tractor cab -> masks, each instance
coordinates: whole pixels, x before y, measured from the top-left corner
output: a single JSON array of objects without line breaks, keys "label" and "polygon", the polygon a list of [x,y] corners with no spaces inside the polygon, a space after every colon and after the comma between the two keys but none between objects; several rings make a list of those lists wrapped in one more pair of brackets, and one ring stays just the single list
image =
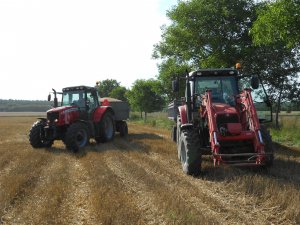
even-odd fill
[{"label": "tractor cab", "polygon": [[98,93],[96,89],[92,87],[82,86],[78,86],[74,87],[71,87],[63,88],[61,106],[73,106],[77,107],[82,111],[93,112],[99,105],[99,97]]},{"label": "tractor cab", "polygon": [[191,88],[191,96],[198,96],[198,99],[201,99],[201,95],[202,97],[208,89],[212,91],[212,103],[220,103],[227,104],[231,106],[236,106],[235,97],[239,92],[238,90],[237,71],[233,69],[216,69],[212,70],[206,69],[208,70],[201,70],[190,73],[190,78],[192,87]]}]

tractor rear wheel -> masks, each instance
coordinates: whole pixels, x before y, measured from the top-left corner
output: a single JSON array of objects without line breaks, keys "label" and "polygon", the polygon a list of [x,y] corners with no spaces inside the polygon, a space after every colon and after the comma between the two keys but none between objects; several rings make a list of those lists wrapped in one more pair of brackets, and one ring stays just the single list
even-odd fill
[{"label": "tractor rear wheel", "polygon": [[64,142],[67,148],[68,149],[73,151],[74,152],[78,152],[79,150],[80,149],[84,147],[88,144],[89,138],[88,130],[87,126],[83,123],[78,122],[71,125],[70,126],[67,131],[64,140]]},{"label": "tractor rear wheel", "polygon": [[266,163],[266,167],[271,167],[273,165],[274,155],[274,151],[273,144],[270,133],[264,125],[260,125],[260,129],[265,146],[264,148],[265,152],[269,155],[267,155]]},{"label": "tractor rear wheel", "polygon": [[39,148],[46,147],[48,148],[52,146],[53,142],[53,140],[47,140],[45,136],[44,128],[45,126],[43,122],[44,121],[36,121],[30,130],[29,135],[29,141],[33,148]]},{"label": "tractor rear wheel", "polygon": [[95,138],[95,139],[99,144],[100,142],[102,143],[110,141],[114,138],[115,131],[115,127],[113,117],[111,113],[107,112],[108,113],[105,113],[102,119],[99,124],[99,130],[100,136]]},{"label": "tractor rear wheel", "polygon": [[180,152],[180,157],[183,170],[186,174],[191,175],[198,176],[201,172],[201,170],[202,156],[200,148],[200,142],[199,137],[196,131],[192,129],[188,130],[183,130],[181,133],[180,139],[178,147]]}]

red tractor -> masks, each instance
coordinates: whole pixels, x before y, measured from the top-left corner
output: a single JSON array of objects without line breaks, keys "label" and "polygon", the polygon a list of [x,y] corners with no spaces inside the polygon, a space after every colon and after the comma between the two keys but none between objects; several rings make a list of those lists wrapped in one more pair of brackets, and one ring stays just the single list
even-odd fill
[{"label": "red tractor", "polygon": [[[90,138],[94,138],[97,143],[111,141],[114,137],[115,131],[119,132],[121,136],[126,136],[128,132],[127,124],[125,120],[129,118],[129,108],[128,103],[113,99],[108,100],[104,98],[101,103],[96,87],[77,86],[75,87],[71,87],[63,88],[63,90],[60,94],[53,89],[54,97],[54,108],[47,111],[47,118],[38,118],[39,120],[34,123],[30,131],[29,138],[30,143],[34,148],[51,147],[55,139],[56,140],[62,140],[67,148],[76,152],[88,144]],[[58,107],[57,93],[62,95],[61,106]],[[52,100],[49,93],[48,101]]]},{"label": "red tractor", "polygon": [[[172,134],[173,141],[177,142],[178,156],[181,162],[183,170],[186,174],[193,175],[198,175],[201,171],[202,156],[206,153],[210,154],[213,160],[215,166],[221,163],[232,164],[239,166],[271,166],[273,162],[273,154],[272,141],[270,135],[265,126],[260,124],[267,121],[258,118],[257,112],[251,94],[251,89],[246,88],[240,92],[238,82],[240,77],[237,69],[202,69],[186,75],[186,96],[180,101],[174,101],[169,106],[169,117],[175,120],[177,124],[173,127]],[[251,83],[253,90],[259,87],[259,78],[255,76],[251,78]],[[172,82],[174,92],[179,92],[179,82],[177,79]],[[265,101],[269,107],[269,101]]]}]

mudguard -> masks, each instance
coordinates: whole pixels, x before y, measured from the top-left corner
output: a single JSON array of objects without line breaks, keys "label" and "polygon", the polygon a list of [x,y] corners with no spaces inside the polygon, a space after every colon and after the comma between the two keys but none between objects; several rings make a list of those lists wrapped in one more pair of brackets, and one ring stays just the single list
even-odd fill
[{"label": "mudguard", "polygon": [[180,119],[181,119],[181,123],[182,125],[187,124],[187,116],[186,109],[186,105],[183,105],[178,107]]},{"label": "mudguard", "polygon": [[112,113],[113,116],[114,114],[114,112],[111,106],[100,106],[102,107],[97,107],[97,108],[94,113],[93,118],[93,120],[95,123],[100,122],[103,116],[106,112],[108,112]]}]

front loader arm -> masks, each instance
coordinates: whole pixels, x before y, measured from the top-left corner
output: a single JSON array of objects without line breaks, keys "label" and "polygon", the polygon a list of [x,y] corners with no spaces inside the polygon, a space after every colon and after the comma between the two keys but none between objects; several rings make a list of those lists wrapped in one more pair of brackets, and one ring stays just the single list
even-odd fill
[{"label": "front loader arm", "polygon": [[214,109],[212,103],[212,92],[211,90],[207,90],[204,96],[203,95],[202,103],[205,108],[205,110],[203,116],[205,113],[208,119],[209,131],[210,138],[211,148],[214,154],[218,154],[220,145],[218,141],[217,140],[217,131],[218,131],[215,117],[214,116],[215,114]]},{"label": "front loader arm", "polygon": [[258,117],[254,103],[251,95],[251,91],[250,89],[246,89],[239,95],[240,103],[241,103],[243,107],[242,111],[243,115],[247,118],[245,118],[248,123],[249,129],[255,132],[255,148],[257,153],[265,154],[264,153],[264,145],[260,129],[260,126]]}]

